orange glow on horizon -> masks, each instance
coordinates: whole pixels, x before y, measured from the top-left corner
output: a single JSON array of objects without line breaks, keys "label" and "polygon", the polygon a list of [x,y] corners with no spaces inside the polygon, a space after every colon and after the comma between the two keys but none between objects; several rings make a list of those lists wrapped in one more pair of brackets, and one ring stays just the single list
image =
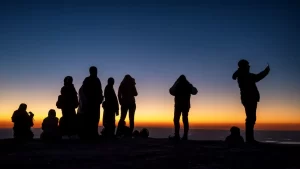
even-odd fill
[{"label": "orange glow on horizon", "polygon": [[[240,102],[239,93],[220,93],[216,97],[208,91],[192,97],[191,102],[191,108],[189,114],[189,120],[192,128],[201,128],[228,129],[231,125],[236,125],[242,128],[244,127],[245,115],[244,109]],[[40,127],[42,120],[47,116],[49,109],[56,109],[57,117],[61,118],[61,110],[57,109],[55,105],[59,91],[57,91],[57,87],[51,87],[51,91],[46,92],[38,88],[34,92],[18,91],[19,90],[5,92],[1,99],[0,114],[0,127],[12,127],[11,119],[12,113],[18,108],[19,104],[25,102],[28,106],[27,111],[31,111],[35,114],[34,119],[36,128]],[[257,122],[256,129],[300,130],[300,105],[298,104],[300,100],[275,100],[273,97],[265,95],[260,103],[259,103],[257,111]],[[167,93],[151,93],[149,90],[143,93],[141,91],[136,98],[137,106],[135,117],[136,126],[157,127],[173,127],[174,98]],[[101,116],[99,125],[102,126],[103,110],[101,106]],[[120,116],[115,117],[117,123],[119,120]],[[128,124],[128,115],[125,122]]]},{"label": "orange glow on horizon", "polygon": [[[288,131],[300,131],[300,123],[259,123],[255,125],[255,129],[258,130],[267,130]],[[236,126],[242,129],[243,131],[244,127],[244,123],[190,123],[190,128],[193,129],[204,129],[229,130],[232,126]],[[166,123],[160,122],[136,122],[134,127],[143,127],[164,128],[173,128],[173,123],[171,122],[164,122]],[[13,124],[12,122],[8,121],[0,121],[0,128],[12,128]],[[34,121],[34,127],[32,128],[40,128],[41,126],[41,121]],[[102,126],[102,122],[100,122],[98,126]],[[182,122],[180,122],[182,127],[184,127],[183,126]],[[116,124],[117,126],[117,121]]]}]

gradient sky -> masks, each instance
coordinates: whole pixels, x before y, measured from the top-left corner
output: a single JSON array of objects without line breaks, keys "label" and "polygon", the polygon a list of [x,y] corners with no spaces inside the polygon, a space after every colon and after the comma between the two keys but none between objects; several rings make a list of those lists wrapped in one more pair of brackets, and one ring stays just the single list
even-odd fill
[{"label": "gradient sky", "polygon": [[[98,73],[104,89],[109,77],[114,77],[116,91],[125,74],[130,74],[136,79],[138,92],[136,118],[137,123],[172,123],[173,113],[173,97],[169,94],[168,90],[180,74],[185,74],[190,82],[198,88],[199,94],[192,97],[192,107],[190,111],[190,120],[193,125],[204,123],[216,124],[225,123],[243,123],[245,118],[244,109],[240,102],[239,89],[236,81],[231,79],[232,74],[237,68],[237,62],[241,59],[249,60],[252,72],[259,73],[269,62],[271,69],[269,76],[257,84],[261,93],[261,101],[258,108],[257,117],[257,123],[300,123],[300,47],[299,1],[256,1],[245,1],[241,2],[237,1],[184,1],[112,1],[105,3],[94,1],[29,1],[0,2],[0,124],[10,124],[10,118],[13,112],[23,102],[28,104],[28,111],[35,113],[35,121],[41,121],[47,114],[49,109],[56,108],[55,104],[63,83],[63,78],[68,75],[73,76],[76,89],[79,89],[85,77],[89,75],[88,68],[93,65],[98,67]],[[60,118],[61,111],[56,109]]]}]

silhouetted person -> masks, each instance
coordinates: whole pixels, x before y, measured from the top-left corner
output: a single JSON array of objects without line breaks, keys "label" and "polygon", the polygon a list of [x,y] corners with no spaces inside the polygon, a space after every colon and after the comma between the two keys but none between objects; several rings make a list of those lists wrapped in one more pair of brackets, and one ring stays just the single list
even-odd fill
[{"label": "silhouetted person", "polygon": [[97,68],[93,66],[89,68],[90,76],[85,78],[85,79],[82,86],[83,93],[86,99],[86,104],[84,110],[85,124],[85,133],[88,138],[96,138],[99,136],[98,129],[99,122],[100,118],[100,104],[102,103],[103,99],[103,94],[101,82],[99,78],[97,76]]},{"label": "silhouetted person", "polygon": [[34,114],[31,112],[28,113],[26,110],[27,109],[27,105],[23,103],[19,106],[18,110],[14,111],[13,115],[12,116],[12,121],[14,124],[13,128],[14,134],[14,138],[20,140],[28,140],[32,139],[34,135],[32,131],[31,132],[31,128],[33,125],[33,120]]},{"label": "silhouetted person", "polygon": [[60,134],[58,126],[59,119],[56,117],[56,113],[55,110],[51,109],[48,113],[48,117],[45,118],[42,123],[42,129],[43,131],[41,135],[41,139],[46,140],[56,140],[60,138]]},{"label": "silhouetted person", "polygon": [[148,138],[149,137],[149,133],[148,129],[144,128],[139,132],[139,136],[142,138]]},{"label": "silhouetted person", "polygon": [[124,122],[127,115],[127,111],[129,111],[129,116],[130,128],[132,134],[134,127],[134,119],[136,108],[135,96],[139,95],[138,94],[136,88],[136,86],[135,79],[130,76],[131,75],[126,75],[121,83],[119,87],[118,93],[118,97],[121,107],[121,115],[120,120],[118,125]]},{"label": "silhouetted person", "polygon": [[73,84],[73,79],[71,76],[67,76],[64,80],[64,85],[61,89],[61,94],[58,98],[58,100],[56,104],[57,108],[61,109],[62,111],[62,117],[59,123],[60,130],[62,135],[66,135],[70,137],[75,135],[77,134],[76,127],[76,114],[75,110],[78,106],[78,99],[76,90]]},{"label": "silhouetted person", "polygon": [[175,96],[174,117],[175,136],[171,139],[179,140],[180,139],[180,135],[179,133],[180,129],[180,125],[179,121],[182,113],[182,119],[184,126],[184,134],[182,138],[182,140],[187,140],[188,138],[189,124],[188,119],[188,115],[190,108],[190,101],[191,95],[196,95],[198,92],[196,88],[188,81],[184,75],[181,75],[170,89],[169,91],[172,96]]},{"label": "silhouetted person", "polygon": [[84,138],[85,134],[85,116],[83,116],[87,113],[85,113],[87,106],[87,102],[84,94],[83,91],[82,87],[80,87],[79,92],[79,105],[77,111],[77,122],[78,128],[77,126],[78,135],[80,138]]},{"label": "silhouetted person", "polygon": [[140,132],[138,130],[134,130],[136,131],[133,131],[132,135],[135,139],[136,138],[140,136]]},{"label": "silhouetted person", "polygon": [[249,62],[246,60],[240,60],[238,63],[239,68],[238,69],[233,75],[232,77],[235,81],[237,78],[239,86],[241,97],[241,101],[245,109],[246,115],[246,142],[251,143],[257,143],[257,142],[254,138],[254,127],[256,120],[256,114],[257,104],[260,100],[260,95],[256,85],[256,82],[258,82],[268,75],[270,69],[268,65],[265,69],[265,70],[257,74],[250,73],[250,69]]},{"label": "silhouetted person", "polygon": [[225,142],[231,147],[240,146],[244,144],[244,140],[242,136],[240,134],[240,129],[237,127],[233,126],[230,130],[231,134],[230,135],[226,137]]},{"label": "silhouetted person", "polygon": [[109,77],[107,86],[105,88],[104,92],[104,96],[105,100],[102,105],[104,110],[103,117],[103,125],[105,128],[105,132],[106,136],[111,137],[115,135],[115,118],[116,114],[118,117],[119,113],[119,105],[118,100],[113,87],[114,83],[114,79]]},{"label": "silhouetted person", "polygon": [[126,126],[126,122],[124,121],[120,121],[122,122],[119,122],[116,134],[118,137],[128,137],[132,136],[132,132],[130,128]]}]

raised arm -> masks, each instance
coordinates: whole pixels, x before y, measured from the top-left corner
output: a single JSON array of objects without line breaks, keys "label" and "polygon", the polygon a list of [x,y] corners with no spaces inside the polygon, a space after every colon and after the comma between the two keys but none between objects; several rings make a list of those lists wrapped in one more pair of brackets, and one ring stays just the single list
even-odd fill
[{"label": "raised arm", "polygon": [[191,86],[191,93],[192,95],[196,95],[198,92],[197,88],[195,88],[192,84]]},{"label": "raised arm", "polygon": [[16,115],[16,111],[15,111],[12,116],[11,118],[13,123],[14,121],[15,123]]},{"label": "raised arm", "polygon": [[254,74],[255,80],[255,82],[258,82],[263,79],[269,74],[270,70],[269,66],[268,66],[265,68],[266,69],[261,72],[257,74]]},{"label": "raised arm", "polygon": [[237,79],[239,72],[239,70],[236,70],[232,76],[232,79],[235,80]]},{"label": "raised arm", "polygon": [[137,91],[136,86],[133,87],[133,92],[134,96],[138,96],[138,92]]}]

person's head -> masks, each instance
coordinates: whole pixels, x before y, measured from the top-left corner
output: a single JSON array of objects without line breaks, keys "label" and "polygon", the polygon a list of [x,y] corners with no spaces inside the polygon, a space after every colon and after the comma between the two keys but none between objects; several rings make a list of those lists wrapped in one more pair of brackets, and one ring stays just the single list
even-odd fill
[{"label": "person's head", "polygon": [[71,84],[73,83],[73,79],[72,76],[66,76],[64,79],[64,85]]},{"label": "person's head", "polygon": [[111,76],[108,80],[108,85],[109,85],[113,86],[114,84],[114,80]]},{"label": "person's head", "polygon": [[54,109],[50,109],[48,113],[48,117],[56,117],[56,111]]},{"label": "person's head", "polygon": [[233,127],[232,126],[230,130],[231,134],[232,135],[239,136],[240,134],[240,129],[238,127],[234,126]]},{"label": "person's head", "polygon": [[128,73],[127,75],[125,75],[123,80],[122,83],[125,83],[127,84],[133,81],[131,80],[133,79]]},{"label": "person's head", "polygon": [[185,75],[180,75],[178,79],[177,80],[178,83],[184,83],[188,82]]},{"label": "person's head", "polygon": [[18,110],[22,111],[26,111],[27,107],[28,106],[24,103],[21,103],[19,106]]},{"label": "person's head", "polygon": [[96,77],[97,75],[97,68],[95,66],[91,66],[89,70],[90,74],[90,76]]},{"label": "person's head", "polygon": [[243,72],[248,73],[250,70],[250,66],[248,61],[244,59],[243,59],[239,61],[238,64],[239,69]]},{"label": "person's head", "polygon": [[140,136],[143,138],[148,138],[149,137],[149,133],[148,129],[144,128],[140,131]]}]

